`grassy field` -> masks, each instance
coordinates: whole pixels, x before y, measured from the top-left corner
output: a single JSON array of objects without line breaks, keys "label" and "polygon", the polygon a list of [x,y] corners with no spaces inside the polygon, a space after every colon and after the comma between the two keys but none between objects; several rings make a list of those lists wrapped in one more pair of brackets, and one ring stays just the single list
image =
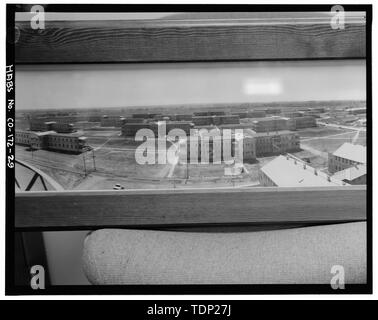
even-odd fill
[{"label": "grassy field", "polygon": [[[48,174],[66,189],[91,190],[112,189],[114,185],[118,183],[129,189],[187,188],[245,186],[253,186],[258,184],[258,175],[259,169],[275,157],[260,157],[256,163],[244,163],[245,172],[238,176],[225,176],[226,165],[200,164],[162,164],[139,165],[135,159],[135,150],[139,142],[119,136],[120,130],[108,130],[87,130],[83,133],[87,138],[87,144],[94,148],[95,159],[93,161],[92,152],[88,152],[84,154],[69,154],[44,150],[40,150],[32,152],[28,151],[26,147],[16,145],[16,158],[30,163]],[[366,145],[366,133],[362,131],[356,137],[356,131],[330,127],[319,127],[297,131],[301,138],[301,146],[303,150],[294,154],[300,158],[309,160],[311,166],[321,169],[327,168],[328,152],[333,152],[345,142],[354,142],[358,144]],[[94,167],[95,160],[96,172]]]},{"label": "grassy field", "polygon": [[[310,161],[310,165],[314,167],[322,170],[326,170],[328,166],[328,154],[333,152],[346,142],[358,144],[366,146],[366,132],[360,131],[357,136],[357,131],[353,131],[345,130],[346,132],[342,133],[343,129],[335,129],[342,131],[340,132],[335,131],[333,135],[321,136],[318,139],[317,137],[301,139],[301,148],[305,150],[294,154],[300,158],[305,159]],[[331,130],[335,128],[327,128]]]},{"label": "grassy field", "polygon": [[186,178],[187,171],[189,175],[189,176],[193,178],[210,177],[214,178],[217,177],[221,177],[224,175],[224,171],[225,165],[223,164],[178,164],[175,168],[174,175],[175,177],[182,178]]},{"label": "grassy field", "polygon": [[317,127],[315,128],[310,128],[302,129],[297,131],[301,139],[307,138],[320,137],[328,136],[338,134],[350,132],[352,132],[352,130],[343,129],[339,128],[327,127]]},{"label": "grassy field", "polygon": [[358,144],[365,146],[366,146],[366,132],[362,131],[359,134],[358,138],[355,143]]},{"label": "grassy field", "polygon": [[[340,147],[343,143],[348,142],[352,143],[354,136],[355,138],[356,132],[354,131],[352,132],[348,132],[344,134],[335,136],[331,136],[323,138],[314,139],[306,141],[301,141],[301,145],[305,145],[315,149],[319,151],[327,153],[329,152],[333,152]],[[356,140],[357,145],[358,144],[363,144],[363,146],[366,142],[364,141],[367,139],[362,136],[360,138]]]},{"label": "grassy field", "polygon": [[83,181],[85,175],[85,171],[94,175],[100,175],[117,180],[120,178],[140,179],[139,184],[147,185],[157,183],[162,179],[166,178],[169,172],[171,164],[163,165],[154,164],[148,165],[141,165],[135,162],[135,147],[131,146],[129,150],[116,150],[112,148],[101,148],[95,152],[95,165],[96,169],[95,173],[92,152],[77,155],[73,154],[68,154],[43,150],[34,151],[33,153],[29,151],[24,147],[16,146],[16,158],[23,160],[35,166],[54,178],[60,184],[67,190],[72,189]]}]

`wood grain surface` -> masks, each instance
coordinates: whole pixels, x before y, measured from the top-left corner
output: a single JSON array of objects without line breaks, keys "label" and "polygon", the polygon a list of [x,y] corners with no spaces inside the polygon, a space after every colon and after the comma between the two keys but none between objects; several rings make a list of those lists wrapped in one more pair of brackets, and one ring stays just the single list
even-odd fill
[{"label": "wood grain surface", "polygon": [[352,186],[348,187],[316,188],[265,188],[204,190],[118,191],[62,192],[31,192],[17,193],[15,201],[15,229],[27,230],[31,228],[43,230],[76,229],[94,229],[102,227],[139,227],[216,225],[302,223],[324,223],[366,220],[366,186]]},{"label": "wood grain surface", "polygon": [[33,30],[29,22],[23,21],[16,22],[17,33],[19,36],[15,46],[16,63],[21,64],[56,63],[89,63],[146,62],[199,61],[276,60],[299,59],[333,59],[366,58],[366,40],[365,21],[361,19],[346,21],[345,29],[335,30],[331,28],[329,17],[323,18],[263,19],[215,19],[171,20],[143,20],[131,21],[127,20],[67,21],[46,21],[44,30]]}]

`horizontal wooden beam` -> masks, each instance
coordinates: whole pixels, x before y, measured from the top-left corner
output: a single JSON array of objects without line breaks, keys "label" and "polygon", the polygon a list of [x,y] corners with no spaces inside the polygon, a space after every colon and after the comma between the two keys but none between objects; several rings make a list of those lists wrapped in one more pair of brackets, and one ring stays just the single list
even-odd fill
[{"label": "horizontal wooden beam", "polygon": [[361,18],[356,19],[348,18],[344,29],[333,29],[330,23],[332,19],[328,16],[307,18],[237,19],[143,20],[46,21],[44,29],[33,30],[29,22],[25,21],[16,22],[16,34],[15,53],[16,63],[21,64],[56,63],[87,63],[201,61],[277,60],[298,59],[345,59],[366,57],[366,40],[365,21]]},{"label": "horizontal wooden beam", "polygon": [[231,189],[164,190],[156,191],[139,190],[127,191],[55,192],[50,191],[42,192],[30,192],[16,193],[15,204],[15,228],[22,230],[32,229],[47,230],[82,229],[94,229],[106,227],[152,227],[214,225],[267,224],[302,223],[327,223],[366,220],[366,186],[346,186],[327,188],[265,188]]}]

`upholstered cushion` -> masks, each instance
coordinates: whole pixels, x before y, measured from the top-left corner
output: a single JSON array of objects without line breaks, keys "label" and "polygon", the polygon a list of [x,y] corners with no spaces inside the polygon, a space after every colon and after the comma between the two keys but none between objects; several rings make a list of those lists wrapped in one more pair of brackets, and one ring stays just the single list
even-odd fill
[{"label": "upholstered cushion", "polygon": [[85,239],[83,260],[85,273],[92,284],[268,284],[272,283],[291,284],[329,283],[332,277],[331,268],[335,265],[343,266],[345,273],[345,283],[366,283],[366,223],[360,222],[270,231],[226,233],[151,231],[107,229],[93,232]]}]

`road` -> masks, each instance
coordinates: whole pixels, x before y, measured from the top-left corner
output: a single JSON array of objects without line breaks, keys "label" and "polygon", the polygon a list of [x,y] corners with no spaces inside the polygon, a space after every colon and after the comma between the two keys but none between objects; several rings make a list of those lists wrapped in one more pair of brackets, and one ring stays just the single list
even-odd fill
[{"label": "road", "polygon": [[[342,132],[344,133],[335,134],[326,136],[314,137],[301,139],[301,142],[304,142],[313,140],[324,139],[331,138],[331,139],[337,136],[345,135],[347,134],[351,134],[351,132]],[[357,131],[358,133],[361,131]]]},{"label": "road", "polygon": [[[342,133],[319,137],[313,137],[309,138],[301,139],[301,149],[308,151],[314,154],[322,157],[326,159],[328,158],[328,154],[327,152],[323,152],[314,148],[309,145],[306,144],[306,142],[315,140],[324,139],[338,139],[339,136],[348,135],[352,134],[350,133],[352,132],[344,132]],[[352,143],[355,143],[359,137],[360,132],[366,130],[362,130],[365,128],[357,127],[342,126],[331,124],[326,124],[327,126],[332,127],[347,129],[355,131],[355,134],[353,138]]]},{"label": "road", "polygon": [[358,130],[356,133],[356,134],[353,139],[352,142],[354,144],[355,144],[359,137],[359,135],[361,131],[362,130]]},{"label": "road", "polygon": [[329,127],[339,128],[352,130],[357,131],[362,131],[366,132],[366,128],[364,127],[359,127],[349,126],[334,124],[325,123],[320,121],[318,121],[317,124]]},{"label": "road", "polygon": [[96,151],[104,147],[111,139],[117,135],[118,137],[119,135],[118,131],[117,133],[114,134],[109,137],[104,143],[99,146],[95,148],[94,147],[94,151]]}]

